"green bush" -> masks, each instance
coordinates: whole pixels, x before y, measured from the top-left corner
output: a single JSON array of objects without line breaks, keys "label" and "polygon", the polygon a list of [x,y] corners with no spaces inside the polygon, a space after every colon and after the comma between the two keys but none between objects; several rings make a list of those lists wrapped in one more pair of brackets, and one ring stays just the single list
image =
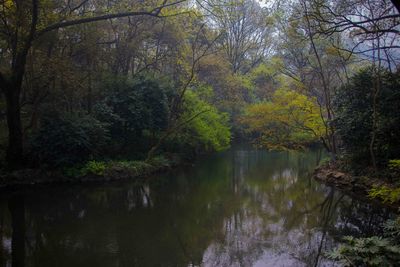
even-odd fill
[{"label": "green bush", "polygon": [[32,158],[40,163],[44,163],[51,166],[66,166],[84,162],[90,158],[99,154],[102,148],[109,140],[108,132],[105,125],[92,117],[88,116],[53,116],[44,118],[40,129],[33,138],[31,142],[31,153]]},{"label": "green bush", "polygon": [[107,164],[104,162],[94,161],[90,161],[85,164],[85,165],[81,170],[82,175],[91,174],[100,175],[104,175],[106,168],[107,170]]}]

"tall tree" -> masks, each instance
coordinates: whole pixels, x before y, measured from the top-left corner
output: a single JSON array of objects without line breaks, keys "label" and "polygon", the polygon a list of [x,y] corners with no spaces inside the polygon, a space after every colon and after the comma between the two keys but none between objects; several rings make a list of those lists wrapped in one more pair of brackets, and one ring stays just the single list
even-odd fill
[{"label": "tall tree", "polygon": [[259,2],[254,0],[228,0],[220,1],[211,0],[206,1],[205,8],[208,12],[212,25],[216,26],[223,34],[223,38],[221,38],[221,45],[231,65],[233,73],[246,73],[259,64],[267,56],[270,51],[271,45],[270,35],[272,31],[272,23],[269,10],[265,7],[261,7]]},{"label": "tall tree", "polygon": [[[0,28],[1,39],[6,40],[2,43],[3,47],[1,57],[5,63],[0,70],[0,87],[6,99],[6,107],[8,131],[8,143],[6,159],[10,168],[17,168],[22,165],[23,151],[23,137],[21,115],[21,108],[20,99],[24,75],[26,70],[26,66],[28,54],[33,45],[40,37],[49,32],[76,25],[117,18],[137,16],[143,16],[162,17],[162,10],[167,7],[179,4],[186,0],[180,0],[172,2],[164,0],[159,5],[139,11],[130,11],[126,10],[114,13],[112,12],[101,12],[100,16],[98,12],[88,13],[93,15],[86,16],[88,12],[78,12],[78,10],[93,3],[85,0],[72,7],[68,4],[67,6],[57,6],[49,10],[45,10],[46,6],[44,2],[37,0],[28,1],[22,0],[9,1],[3,0],[2,4]],[[59,18],[59,21],[51,21],[50,16]],[[59,10],[64,10],[64,14],[60,14]]]}]

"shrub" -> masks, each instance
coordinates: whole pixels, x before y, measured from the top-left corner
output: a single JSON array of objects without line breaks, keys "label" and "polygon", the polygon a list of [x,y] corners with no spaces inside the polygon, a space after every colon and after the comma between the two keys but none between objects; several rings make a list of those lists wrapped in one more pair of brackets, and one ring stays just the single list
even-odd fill
[{"label": "shrub", "polygon": [[82,162],[100,153],[100,150],[108,140],[108,132],[104,124],[89,116],[77,117],[79,116],[53,116],[44,118],[40,129],[31,142],[31,156],[40,163],[45,163],[51,166],[66,166]]},{"label": "shrub", "polygon": [[103,175],[107,167],[107,164],[104,162],[94,161],[90,161],[85,164],[85,165],[81,170],[81,174],[84,175],[88,174]]},{"label": "shrub", "polygon": [[387,186],[374,186],[368,193],[369,197],[374,198],[378,198],[382,200],[384,202],[396,203],[396,202],[400,201],[400,188],[391,188]]}]

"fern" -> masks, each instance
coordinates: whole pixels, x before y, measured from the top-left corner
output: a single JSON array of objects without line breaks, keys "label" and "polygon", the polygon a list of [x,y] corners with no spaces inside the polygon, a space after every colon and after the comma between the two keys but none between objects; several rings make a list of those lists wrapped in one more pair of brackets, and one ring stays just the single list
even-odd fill
[{"label": "fern", "polygon": [[387,221],[384,226],[385,233],[383,237],[374,236],[365,238],[355,238],[351,236],[347,236],[343,238],[344,243],[338,248],[330,252],[327,256],[331,259],[339,262],[345,266],[378,266],[382,267],[389,266],[397,266],[400,262],[400,244],[398,238],[400,235],[400,223],[399,219]]}]

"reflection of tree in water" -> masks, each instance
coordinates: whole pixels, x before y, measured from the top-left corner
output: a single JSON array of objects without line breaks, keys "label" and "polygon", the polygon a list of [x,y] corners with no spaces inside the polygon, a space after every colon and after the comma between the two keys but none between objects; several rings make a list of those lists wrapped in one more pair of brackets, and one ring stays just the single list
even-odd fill
[{"label": "reflection of tree in water", "polygon": [[229,207],[225,209],[219,199],[226,183],[216,180],[215,184],[190,184],[180,176],[166,184],[138,186],[108,187],[94,189],[76,188],[55,190],[50,194],[37,193],[27,197],[26,209],[27,219],[27,261],[31,266],[158,266],[161,262],[166,266],[186,266],[190,263],[201,264],[203,253],[213,238],[219,237],[226,211],[231,212]]},{"label": "reflection of tree in water", "polygon": [[346,235],[361,236],[367,236],[376,235],[382,233],[382,229],[380,226],[389,218],[393,216],[393,213],[388,209],[374,205],[362,200],[353,199],[346,197],[342,202],[337,211],[337,216],[336,223],[332,235],[342,236]]},{"label": "reflection of tree in water", "polygon": [[[311,266],[325,261],[318,256],[326,249],[335,245],[335,239],[356,229],[368,232],[385,217],[383,210],[380,219],[371,217],[374,207],[338,195],[328,188],[320,185],[310,179],[310,172],[321,157],[319,153],[267,153],[260,151],[239,150],[236,154],[225,153],[205,161],[194,169],[153,178],[140,185],[127,183],[85,187],[75,186],[54,188],[49,191],[36,191],[24,194],[25,202],[21,205],[9,205],[0,200],[0,219],[2,244],[13,236],[11,228],[27,230],[18,232],[25,235],[25,251],[16,249],[15,253],[24,253],[26,266],[100,266],[226,266],[250,266],[258,262],[262,265],[280,263]],[[0,267],[10,265],[11,256],[6,249],[1,249]],[[13,240],[21,246],[21,240],[17,236]]]},{"label": "reflection of tree in water", "polygon": [[[223,241],[213,243],[206,252],[206,265],[213,266],[250,266],[260,259],[275,258],[277,263],[281,263],[311,266],[328,263],[321,256],[322,252],[332,248],[336,241],[332,237],[330,229],[336,226],[337,214],[346,199],[328,188],[322,186],[311,180],[311,173],[315,165],[322,158],[320,153],[308,154],[308,158],[299,153],[281,153],[249,152],[241,151],[235,158],[234,174],[232,175],[233,193],[240,196],[242,203],[234,215],[226,220],[226,224]],[[376,222],[369,225],[376,228]],[[274,264],[273,260],[267,263]]]},{"label": "reflection of tree in water", "polygon": [[2,201],[0,199],[0,267],[4,267],[7,266],[7,262],[9,262],[11,258],[11,231],[10,223],[7,216],[3,216],[7,211],[8,208],[6,204],[8,202]]}]

